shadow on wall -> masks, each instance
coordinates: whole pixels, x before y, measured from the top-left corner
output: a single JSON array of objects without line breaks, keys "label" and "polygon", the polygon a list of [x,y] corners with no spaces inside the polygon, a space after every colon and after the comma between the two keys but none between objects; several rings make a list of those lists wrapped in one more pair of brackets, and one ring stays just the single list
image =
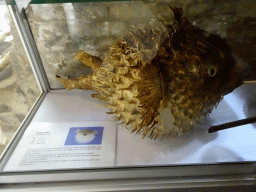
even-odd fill
[{"label": "shadow on wall", "polygon": [[231,158],[234,161],[243,161],[244,159],[242,157],[238,156],[238,154],[229,149],[222,146],[212,146],[211,148],[207,149],[205,153],[203,155],[202,153],[201,161],[204,163],[210,163],[223,162],[230,161]]}]

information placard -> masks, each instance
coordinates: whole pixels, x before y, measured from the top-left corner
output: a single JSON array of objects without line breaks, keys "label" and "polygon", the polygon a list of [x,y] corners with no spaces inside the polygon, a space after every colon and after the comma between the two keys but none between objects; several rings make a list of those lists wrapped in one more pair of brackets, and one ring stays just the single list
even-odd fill
[{"label": "information placard", "polygon": [[114,121],[100,121],[96,122],[56,123],[33,123],[28,127],[5,167],[3,171],[13,171],[36,170],[61,169],[97,167],[106,167],[115,165],[115,154],[116,132],[116,125]]}]

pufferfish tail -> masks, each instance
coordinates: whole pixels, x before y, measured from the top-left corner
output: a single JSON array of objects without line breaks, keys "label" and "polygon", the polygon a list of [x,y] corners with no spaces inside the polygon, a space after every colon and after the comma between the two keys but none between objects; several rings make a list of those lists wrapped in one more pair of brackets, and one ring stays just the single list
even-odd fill
[{"label": "pufferfish tail", "polygon": [[64,88],[68,90],[74,89],[78,89],[93,90],[93,84],[92,75],[87,75],[89,76],[81,76],[77,79],[64,79],[57,76],[58,81],[59,81]]},{"label": "pufferfish tail", "polygon": [[101,66],[102,62],[102,60],[101,60],[97,57],[90,55],[86,53],[82,50],[79,50],[74,57],[75,60],[79,60],[84,64],[92,68],[93,70],[94,71]]},{"label": "pufferfish tail", "polygon": [[[93,85],[94,81],[93,74],[89,74],[91,75],[83,75],[76,79],[64,79],[57,76],[58,81],[60,82],[62,86],[68,90],[73,89],[78,89],[93,90]],[[95,71],[96,70],[101,66],[102,61],[98,58],[90,55],[81,50],[77,52],[74,58],[77,60],[79,60],[84,64],[90,67]]]}]

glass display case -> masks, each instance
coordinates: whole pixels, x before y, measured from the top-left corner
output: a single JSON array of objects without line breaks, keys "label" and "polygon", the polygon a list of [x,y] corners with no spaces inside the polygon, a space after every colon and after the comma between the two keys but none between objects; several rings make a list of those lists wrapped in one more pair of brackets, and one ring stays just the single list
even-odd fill
[{"label": "glass display case", "polygon": [[[242,0],[226,1],[174,1],[170,0],[150,1],[84,1],[80,0],[66,1],[30,0],[26,1],[0,1],[1,15],[0,38],[0,151],[1,155],[0,174],[0,182],[6,190],[13,188],[28,189],[36,186],[32,184],[37,182],[37,187],[57,187],[61,190],[70,187],[79,191],[84,187],[92,191],[161,190],[180,189],[206,189],[219,190],[228,188],[234,190],[253,190],[256,186],[255,174],[256,166],[256,123],[246,124],[212,133],[207,132],[210,126],[256,117],[255,50],[256,22],[255,2]],[[58,79],[72,80],[84,76],[90,76],[94,68],[84,64],[81,60],[74,59],[79,51],[83,50],[93,62],[103,62],[110,58],[109,54],[116,42],[122,41],[126,34],[135,29],[147,30],[144,26],[151,25],[149,32],[153,31],[153,40],[145,45],[151,53],[143,52],[141,57],[149,63],[154,61],[161,50],[151,45],[163,45],[170,35],[176,34],[179,18],[172,7],[183,7],[183,15],[191,24],[186,29],[192,26],[199,26],[206,31],[226,39],[231,48],[235,66],[233,71],[225,73],[224,76],[233,76],[231,82],[243,77],[243,85],[236,83],[220,101],[207,117],[189,131],[169,137],[159,137],[153,131],[148,135],[136,130],[138,134],[125,128],[114,114],[110,112],[106,102],[96,98],[95,90],[65,89]],[[171,28],[174,32],[166,34],[172,17],[177,19]],[[169,117],[161,116],[162,120],[167,119],[165,126],[169,126]],[[225,50],[219,47],[221,53],[226,54]],[[139,50],[140,44],[132,48]],[[170,48],[172,42],[167,42]]]}]

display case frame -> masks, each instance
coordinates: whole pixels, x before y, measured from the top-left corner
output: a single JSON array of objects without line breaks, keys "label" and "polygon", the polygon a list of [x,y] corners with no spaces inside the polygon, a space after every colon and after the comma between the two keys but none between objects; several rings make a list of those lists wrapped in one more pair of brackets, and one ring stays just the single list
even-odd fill
[{"label": "display case frame", "polygon": [[34,43],[33,38],[30,33],[27,32],[29,29],[23,21],[27,19],[21,17],[22,14],[19,13],[18,8],[13,1],[9,1],[11,2],[6,2],[10,13],[11,15],[17,30],[23,46],[30,64],[34,75],[35,75],[38,86],[40,89],[41,93],[28,113],[28,114],[22,122],[13,138],[4,151],[1,155],[1,170],[6,163],[6,161],[10,156],[10,152],[14,149],[21,137],[25,130],[25,128],[29,125],[40,105],[50,90],[50,87],[43,68],[41,64],[37,64],[41,62],[40,59],[36,46]]},{"label": "display case frame", "polygon": [[[78,191],[82,187],[89,186],[90,190],[112,191],[121,190],[125,191],[132,190],[155,190],[180,189],[184,188],[189,189],[195,188],[208,189],[214,187],[218,190],[227,187],[233,187],[234,190],[239,190],[242,186],[250,190],[256,187],[256,162],[244,162],[205,164],[200,165],[196,164],[183,165],[153,166],[112,167],[108,168],[86,169],[72,169],[33,171],[11,172],[0,172],[0,184],[5,184],[16,183],[18,188],[21,183],[37,183],[43,187],[53,187],[52,185],[61,187],[76,186]],[[34,116],[47,95],[51,90],[32,34],[25,14],[24,9],[19,10],[17,6],[7,1],[9,10],[17,28],[28,57],[32,65],[39,84],[42,90],[42,94],[32,108],[3,154],[1,158],[1,164],[0,169],[2,170]],[[33,185],[27,185],[27,188],[34,187]],[[12,186],[3,185],[7,189]]]}]

